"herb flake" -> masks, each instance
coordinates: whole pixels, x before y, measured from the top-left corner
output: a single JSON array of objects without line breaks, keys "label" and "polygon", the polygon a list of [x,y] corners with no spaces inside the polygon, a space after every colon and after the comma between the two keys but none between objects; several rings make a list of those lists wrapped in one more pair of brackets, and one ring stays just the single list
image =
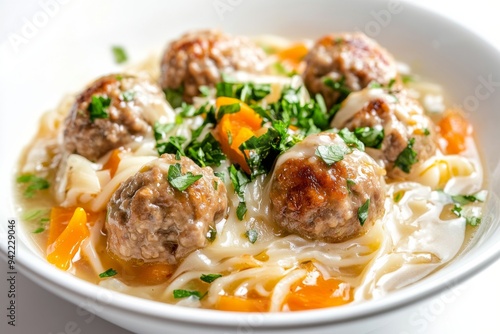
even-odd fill
[{"label": "herb flake", "polygon": [[186,173],[187,174],[182,174],[181,169],[181,164],[177,163],[169,166],[168,173],[168,180],[171,186],[180,191],[184,191],[195,182],[203,177],[203,175],[194,175],[190,172]]},{"label": "herb flake", "polygon": [[117,275],[117,271],[112,268],[110,268],[104,272],[100,273],[99,276],[100,278],[104,278],[111,277]]}]

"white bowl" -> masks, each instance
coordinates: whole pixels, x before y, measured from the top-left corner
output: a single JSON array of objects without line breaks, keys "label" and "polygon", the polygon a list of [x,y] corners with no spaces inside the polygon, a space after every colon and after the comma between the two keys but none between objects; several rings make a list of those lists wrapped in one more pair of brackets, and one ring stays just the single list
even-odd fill
[{"label": "white bowl", "polygon": [[85,305],[99,316],[134,332],[205,333],[358,333],[377,328],[400,316],[405,308],[446,290],[474,275],[497,259],[500,254],[500,233],[498,197],[500,193],[500,153],[497,134],[500,117],[496,107],[500,105],[500,54],[476,35],[442,17],[406,3],[380,1],[284,0],[277,1],[205,0],[174,2],[161,1],[137,2],[74,2],[53,0],[50,7],[38,7],[19,29],[2,46],[0,68],[1,152],[0,177],[2,188],[0,195],[0,246],[3,257],[7,252],[8,218],[17,218],[12,201],[13,176],[21,150],[32,138],[41,112],[54,107],[65,93],[77,91],[90,80],[105,73],[119,70],[109,55],[110,45],[123,45],[130,52],[131,62],[142,60],[153,51],[162,50],[167,41],[190,29],[205,27],[217,27],[234,34],[255,35],[269,33],[295,38],[315,38],[328,32],[360,30],[377,40],[399,59],[411,65],[415,72],[445,87],[448,100],[461,106],[468,112],[477,132],[489,181],[490,196],[485,216],[476,236],[466,251],[450,264],[422,281],[380,299],[352,306],[303,312],[271,314],[246,314],[184,308],[141,299],[103,289],[56,269],[44,260],[21,226],[17,226],[17,243],[16,266],[28,277],[50,291],[76,304]]}]

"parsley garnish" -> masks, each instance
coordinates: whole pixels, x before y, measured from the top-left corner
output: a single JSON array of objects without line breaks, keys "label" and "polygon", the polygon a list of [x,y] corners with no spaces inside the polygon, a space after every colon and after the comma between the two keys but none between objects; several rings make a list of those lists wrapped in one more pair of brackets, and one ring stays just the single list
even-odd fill
[{"label": "parsley garnish", "polygon": [[243,219],[246,212],[247,211],[245,201],[245,192],[246,186],[250,181],[249,177],[241,170],[236,168],[235,165],[231,165],[228,169],[229,171],[230,179],[234,188],[235,192],[239,199],[239,204],[237,208],[237,215],[239,220]]},{"label": "parsley garnish", "polygon": [[368,217],[368,213],[370,204],[370,199],[366,199],[368,200],[358,209],[358,218],[361,226],[363,226],[365,222]]},{"label": "parsley garnish", "polygon": [[485,191],[481,191],[477,193],[470,195],[455,195],[451,196],[452,200],[456,203],[463,205],[470,203],[479,202],[484,202],[486,198],[487,192]]},{"label": "parsley garnish", "polygon": [[186,298],[192,296],[193,296],[199,299],[202,299],[204,295],[202,295],[199,291],[191,290],[190,290],[177,289],[173,291],[173,296],[175,299]]},{"label": "parsley garnish", "polygon": [[474,217],[466,217],[466,224],[467,224],[471,226],[476,226],[480,224],[481,223],[481,219],[480,217],[476,217],[472,216]]},{"label": "parsley garnish", "polygon": [[361,151],[364,151],[365,148],[363,142],[358,139],[357,136],[346,128],[342,128],[338,133],[338,135],[342,138],[349,148],[356,148]]},{"label": "parsley garnish", "polygon": [[364,145],[368,147],[380,149],[384,138],[384,129],[381,127],[359,127],[354,130],[354,133],[359,140],[364,143]]},{"label": "parsley garnish", "polygon": [[338,102],[339,102],[343,100],[351,93],[351,89],[347,86],[345,84],[345,77],[342,77],[339,81],[335,81],[331,78],[327,77],[322,80],[325,85],[333,90],[338,92],[340,96],[339,95]]},{"label": "parsley garnish", "polygon": [[95,119],[102,118],[104,119],[109,118],[109,114],[108,114],[107,110],[111,103],[111,99],[107,97],[103,96],[99,96],[93,95],[91,99],[91,101],[88,106],[89,116],[92,123]]},{"label": "parsley garnish", "polygon": [[200,277],[201,280],[207,283],[211,283],[222,276],[221,274],[202,274]]},{"label": "parsley garnish", "polygon": [[462,208],[459,204],[455,204],[453,208],[452,207],[452,211],[457,217],[461,217]]},{"label": "parsley garnish", "polygon": [[395,166],[399,168],[406,173],[410,173],[410,168],[411,170],[412,165],[418,162],[417,156],[417,152],[413,149],[413,146],[415,142],[415,138],[411,138],[408,142],[408,144],[406,148],[399,154],[395,161]]},{"label": "parsley garnish", "polygon": [[136,92],[128,90],[130,91],[126,91],[121,94],[121,99],[126,102],[134,101],[135,93]]},{"label": "parsley garnish", "polygon": [[217,114],[217,119],[218,121],[222,119],[222,117],[226,114],[231,114],[240,111],[241,107],[240,108],[240,103],[235,103],[233,104],[227,105],[223,105],[219,107]]},{"label": "parsley garnish", "polygon": [[119,64],[126,62],[128,58],[124,48],[120,46],[113,46],[112,49],[113,56],[116,63]]},{"label": "parsley garnish", "polygon": [[206,235],[207,240],[210,240],[208,241],[213,242],[216,238],[217,232],[215,228],[211,226],[210,226],[208,231]]},{"label": "parsley garnish", "polygon": [[271,88],[270,84],[241,83],[236,83],[228,82],[226,78],[223,82],[216,84],[216,96],[219,97],[223,96],[228,97],[236,98],[246,103],[249,103],[253,101],[257,102],[261,100],[271,93]]},{"label": "parsley garnish", "polygon": [[335,144],[333,145],[319,145],[315,151],[315,155],[321,158],[326,164],[330,166],[336,162],[343,160],[345,155],[351,153],[351,150],[347,147],[343,145],[339,144]]},{"label": "parsley garnish", "polygon": [[164,91],[166,99],[173,108],[176,108],[181,106],[183,102],[183,96],[184,90],[182,86],[180,88],[176,89],[168,88],[164,89]]},{"label": "parsley garnish", "polygon": [[181,164],[177,163],[169,166],[168,173],[168,180],[171,186],[180,191],[184,191],[190,186],[198,180],[204,176],[202,175],[194,175],[190,172],[183,175],[181,172]]},{"label": "parsley garnish", "polygon": [[251,229],[246,231],[245,235],[248,239],[250,243],[254,244],[257,241],[258,237],[258,233],[255,229]]},{"label": "parsley garnish", "polygon": [[210,88],[208,86],[204,85],[200,86],[198,87],[200,88],[198,88],[201,94],[201,96],[206,97],[208,97],[210,94]]},{"label": "parsley garnish", "polygon": [[350,179],[347,179],[346,182],[347,189],[350,194],[352,190],[352,188],[355,184],[356,186],[356,182]]},{"label": "parsley garnish", "polygon": [[47,189],[50,187],[50,183],[44,178],[36,176],[33,174],[26,174],[22,175],[17,178],[17,182],[20,183],[27,184],[27,186],[22,195],[26,198],[32,198],[35,194],[37,191]]},{"label": "parsley garnish", "polygon": [[104,272],[100,273],[99,276],[100,278],[104,278],[111,277],[117,275],[117,271],[111,268],[110,268]]}]

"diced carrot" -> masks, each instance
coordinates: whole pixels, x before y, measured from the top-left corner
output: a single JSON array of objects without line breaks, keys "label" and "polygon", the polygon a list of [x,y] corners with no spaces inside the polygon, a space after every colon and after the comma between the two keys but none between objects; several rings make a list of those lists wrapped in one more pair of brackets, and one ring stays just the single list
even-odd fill
[{"label": "diced carrot", "polygon": [[298,63],[302,61],[307,54],[308,53],[308,49],[306,45],[302,43],[298,43],[291,46],[277,53],[278,58],[282,60],[286,60],[290,61],[294,63]]},{"label": "diced carrot", "polygon": [[103,165],[102,170],[109,170],[111,178],[114,176],[118,168],[119,164],[121,160],[120,153],[123,151],[120,149],[114,149],[105,164]]},{"label": "diced carrot", "polygon": [[217,310],[229,311],[242,312],[265,312],[269,311],[269,300],[264,298],[246,298],[235,296],[221,295],[218,299],[215,306]]},{"label": "diced carrot", "polygon": [[64,230],[69,222],[74,213],[75,208],[53,207],[51,210],[50,218],[49,233],[47,243],[47,245],[51,245]]},{"label": "diced carrot", "polygon": [[136,280],[139,284],[154,285],[160,284],[165,282],[169,279],[175,268],[169,264],[160,262],[152,263],[145,264],[137,268],[137,273]]},{"label": "diced carrot", "polygon": [[90,234],[87,224],[87,214],[83,208],[78,207],[74,211],[74,213],[65,229],[56,239],[53,243],[48,245],[47,252],[47,260],[62,270],[68,270],[73,259],[80,249],[82,243]]},{"label": "diced carrot", "polygon": [[441,149],[448,154],[458,154],[466,149],[466,138],[472,135],[472,127],[465,117],[455,111],[448,111],[439,123],[439,132],[443,140],[441,143]]},{"label": "diced carrot", "polygon": [[239,147],[242,143],[254,136],[259,136],[266,132],[262,130],[262,118],[252,109],[248,105],[237,99],[226,97],[219,97],[216,101],[217,112],[221,106],[236,104],[240,104],[240,110],[234,113],[223,115],[215,129],[215,135],[221,145],[222,150],[229,158],[232,162],[238,164],[246,172],[250,174],[250,169],[246,161],[245,156],[240,150]]},{"label": "diced carrot", "polygon": [[315,268],[313,268],[305,279],[291,286],[290,292],[287,297],[285,303],[291,311],[307,310],[314,309],[332,307],[347,304],[353,300],[353,292],[349,285],[337,279],[332,278],[328,279],[324,279],[320,272]]}]

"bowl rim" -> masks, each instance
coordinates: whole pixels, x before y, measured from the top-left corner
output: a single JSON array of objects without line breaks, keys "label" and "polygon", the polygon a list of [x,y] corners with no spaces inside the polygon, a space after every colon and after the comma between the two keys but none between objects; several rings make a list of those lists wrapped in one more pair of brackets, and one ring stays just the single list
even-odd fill
[{"label": "bowl rim", "polygon": [[[233,328],[238,325],[242,316],[249,316],[255,313],[247,313],[188,308],[145,299],[110,290],[83,280],[68,273],[56,269],[40,256],[32,252],[27,245],[21,244],[22,251],[17,256],[18,266],[23,273],[27,273],[28,278],[40,285],[59,287],[54,293],[73,302],[69,295],[77,296],[80,300],[110,292],[115,300],[110,305],[104,300],[96,300],[107,306],[127,313],[140,314],[146,317],[182,324],[196,325],[201,327],[206,325]],[[455,267],[437,280],[424,280],[416,284],[394,292],[380,299],[349,305],[343,307],[294,312],[263,313],[262,324],[255,327],[264,328],[277,328],[284,329],[289,328],[312,327],[351,322],[361,318],[369,318],[407,306],[428,298],[456,284],[461,283],[486,268],[500,258],[500,247],[491,244],[476,255],[474,261],[469,261],[460,266]],[[457,21],[416,4],[403,0],[408,9],[451,26],[459,33],[472,35],[488,53],[500,56],[500,51],[479,35],[463,26]],[[4,259],[7,255],[6,246],[0,245],[0,253]],[[387,0],[375,0],[380,3],[387,3]],[[38,282],[35,277],[42,280]]]}]

